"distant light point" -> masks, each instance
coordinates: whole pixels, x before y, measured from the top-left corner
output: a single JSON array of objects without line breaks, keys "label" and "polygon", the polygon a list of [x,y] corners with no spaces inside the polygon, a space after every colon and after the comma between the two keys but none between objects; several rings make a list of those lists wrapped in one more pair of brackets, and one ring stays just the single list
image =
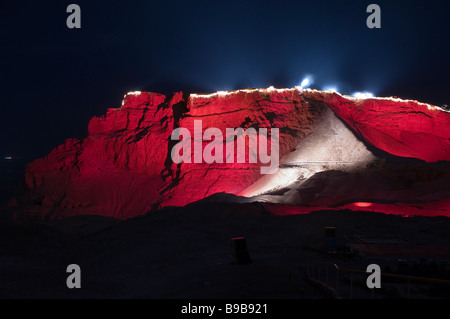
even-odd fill
[{"label": "distant light point", "polygon": [[339,92],[337,87],[333,86],[329,86],[325,87],[322,89],[323,91],[336,93]]},{"label": "distant light point", "polygon": [[304,78],[301,83],[300,86],[303,89],[309,87],[312,83],[313,81],[311,76],[308,76]]},{"label": "distant light point", "polygon": [[374,94],[370,92],[356,92],[352,94],[352,97],[359,98],[357,99],[362,99],[373,98],[374,96]]}]

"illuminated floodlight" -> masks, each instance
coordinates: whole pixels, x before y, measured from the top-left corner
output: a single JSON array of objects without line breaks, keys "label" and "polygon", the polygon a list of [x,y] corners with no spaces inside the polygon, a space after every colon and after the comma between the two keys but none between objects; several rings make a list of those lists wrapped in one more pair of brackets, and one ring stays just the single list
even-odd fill
[{"label": "illuminated floodlight", "polygon": [[356,98],[361,99],[373,98],[374,96],[374,94],[369,92],[356,92],[351,95]]},{"label": "illuminated floodlight", "polygon": [[311,76],[306,76],[302,81],[300,85],[301,89],[309,87],[312,83],[313,81]]},{"label": "illuminated floodlight", "polygon": [[297,87],[295,88],[304,89],[310,86],[313,82],[313,77],[310,75],[308,75],[304,77],[299,86],[295,86]]},{"label": "illuminated floodlight", "polygon": [[127,95],[139,95],[143,92],[139,91],[131,91],[133,92],[128,92]]},{"label": "illuminated floodlight", "polygon": [[335,93],[339,92],[336,86],[327,86],[322,89],[322,90],[327,92],[331,92]]},{"label": "illuminated floodlight", "polygon": [[306,79],[303,79],[300,86],[303,88],[307,87],[310,85],[310,81],[309,78],[304,78]]}]

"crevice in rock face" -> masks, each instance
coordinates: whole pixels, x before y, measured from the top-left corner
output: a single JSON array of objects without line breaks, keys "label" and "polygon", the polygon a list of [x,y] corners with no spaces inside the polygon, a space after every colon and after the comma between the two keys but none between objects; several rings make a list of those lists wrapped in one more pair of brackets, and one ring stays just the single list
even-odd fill
[{"label": "crevice in rock face", "polygon": [[259,101],[255,100],[253,104],[251,104],[252,108],[254,105],[260,112],[260,114],[263,114],[266,120],[270,123],[270,127],[275,127],[273,120],[274,118],[275,113],[273,112],[264,112],[263,109],[260,104]]},{"label": "crevice in rock face", "polygon": [[146,136],[150,130],[149,127],[148,128],[138,129],[137,129],[136,133],[125,140],[125,143],[129,144],[133,144],[138,142]]},{"label": "crevice in rock face", "polygon": [[242,123],[241,123],[240,127],[247,129],[248,128],[253,126],[250,126],[250,124],[254,125],[256,124],[252,124],[252,121],[250,117],[246,117]]},{"label": "crevice in rock face", "polygon": [[[174,186],[178,184],[180,172],[181,163],[177,164],[175,174],[172,170],[173,164],[171,156],[171,149],[179,142],[176,140],[172,140],[170,135],[167,142],[167,151],[166,158],[164,164],[165,168],[160,174],[162,179],[165,180],[169,177],[172,177],[172,183],[167,187],[161,191],[162,194]],[[187,106],[189,94],[187,93],[183,93],[183,97],[181,101],[172,105],[173,117],[173,129],[179,128],[180,119],[186,114],[189,110]]]},{"label": "crevice in rock face", "polygon": [[143,109],[142,117],[139,120],[137,124],[137,128],[139,129],[140,128],[142,123],[145,118],[145,116],[149,109],[148,107],[147,107]]}]

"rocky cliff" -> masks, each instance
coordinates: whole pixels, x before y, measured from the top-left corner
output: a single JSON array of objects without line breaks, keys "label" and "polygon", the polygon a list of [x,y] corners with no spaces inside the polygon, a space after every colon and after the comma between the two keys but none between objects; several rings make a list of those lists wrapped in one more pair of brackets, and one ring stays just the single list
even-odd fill
[{"label": "rocky cliff", "polygon": [[[450,180],[450,114],[441,108],[423,103],[392,98],[357,99],[335,93],[305,89],[271,89],[250,89],[204,95],[176,93],[169,97],[157,93],[132,92],[125,95],[121,108],[109,108],[105,116],[93,118],[89,124],[87,137],[81,140],[69,139],[44,158],[36,160],[27,166],[25,178],[27,191],[21,216],[55,219],[84,214],[95,214],[123,219],[141,215],[151,210],[167,206],[182,206],[217,193],[228,193],[242,196],[251,200],[292,205],[303,211],[342,206],[376,209],[376,204],[382,202],[390,208],[379,208],[380,211],[392,212],[392,205],[433,204],[433,210],[423,209],[418,213],[447,215],[449,192],[446,186]],[[212,127],[224,133],[217,142],[225,149],[232,144],[234,148],[233,159],[227,161],[225,151],[222,163],[173,162],[171,152],[178,141],[170,136],[176,128],[185,128],[192,132],[201,119],[201,133]],[[279,169],[275,174],[261,174],[261,167],[268,165],[260,161],[252,162],[248,150],[252,138],[245,140],[246,152],[244,161],[238,162],[236,138],[226,138],[225,131],[237,128],[248,129],[279,128]],[[213,139],[197,141],[193,133],[191,143],[200,143],[203,152]],[[275,137],[268,134],[266,141],[269,149]],[[371,205],[350,206],[363,201]],[[197,157],[192,146],[190,159]]]}]

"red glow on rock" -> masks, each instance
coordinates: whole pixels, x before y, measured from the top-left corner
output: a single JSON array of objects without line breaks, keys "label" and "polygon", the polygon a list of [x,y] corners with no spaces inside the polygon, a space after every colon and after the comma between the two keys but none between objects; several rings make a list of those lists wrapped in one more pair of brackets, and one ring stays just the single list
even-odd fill
[{"label": "red glow on rock", "polygon": [[[78,215],[94,214],[124,219],[144,214],[150,210],[167,206],[182,206],[220,192],[238,194],[261,178],[260,163],[236,163],[189,163],[173,164],[170,155],[172,144],[170,137],[176,127],[185,127],[193,132],[194,120],[203,120],[203,130],[213,127],[225,132],[226,128],[280,128],[279,146],[280,156],[293,151],[315,128],[325,110],[332,109],[342,121],[346,123],[361,140],[393,155],[419,159],[430,162],[439,161],[450,161],[450,114],[417,102],[376,99],[355,100],[335,93],[307,90],[288,89],[284,90],[271,89],[267,90],[246,90],[202,96],[191,95],[188,99],[181,91],[170,98],[157,93],[135,92],[125,95],[121,108],[110,108],[104,116],[92,118],[88,127],[88,136],[81,140],[69,139],[62,145],[57,147],[44,158],[36,160],[27,166],[25,180],[29,191],[27,200],[34,203],[24,210],[27,216],[55,219]],[[364,211],[377,211],[392,214],[439,216],[449,215],[450,201],[436,201],[419,205],[407,204],[386,204],[366,202],[357,202],[337,208],[313,202],[308,207],[265,203],[268,210],[277,215],[301,214],[324,209],[344,209]]]},{"label": "red glow on rock", "polygon": [[373,98],[358,100],[345,97],[335,93],[318,93],[318,91],[306,91],[305,95],[313,99],[325,102],[345,122],[357,133],[363,137],[365,141],[382,150],[397,156],[416,158],[429,162],[450,161],[450,114],[436,107],[415,101],[386,98]]},{"label": "red glow on rock", "polygon": [[372,203],[366,202],[356,202],[352,204],[355,205],[357,207],[369,207],[373,205]]}]

